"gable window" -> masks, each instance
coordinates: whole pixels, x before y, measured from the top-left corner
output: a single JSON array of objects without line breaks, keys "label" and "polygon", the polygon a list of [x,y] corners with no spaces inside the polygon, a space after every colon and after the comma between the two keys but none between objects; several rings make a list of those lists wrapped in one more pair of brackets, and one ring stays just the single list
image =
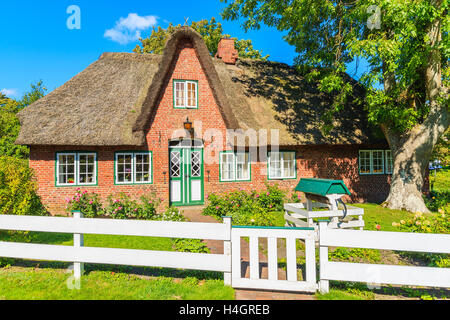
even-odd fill
[{"label": "gable window", "polygon": [[251,168],[249,153],[240,152],[236,153],[229,151],[231,152],[222,152],[220,155],[220,181],[249,181],[251,180],[250,176]]},{"label": "gable window", "polygon": [[69,152],[65,153],[56,153],[56,186],[80,186],[97,185],[97,153],[81,152]]},{"label": "gable window", "polygon": [[385,153],[386,164],[386,168],[385,172],[388,174],[392,174],[393,172],[393,161],[392,154],[391,150],[386,150]]},{"label": "gable window", "polygon": [[115,158],[115,184],[141,184],[152,183],[152,152],[117,152]]},{"label": "gable window", "polygon": [[174,108],[198,108],[198,81],[178,80],[174,80]]},{"label": "gable window", "polygon": [[385,174],[385,150],[359,150],[359,171],[361,175],[368,174]]},{"label": "gable window", "polygon": [[268,179],[296,179],[296,163],[295,152],[289,151],[287,152],[269,152],[268,161]]}]

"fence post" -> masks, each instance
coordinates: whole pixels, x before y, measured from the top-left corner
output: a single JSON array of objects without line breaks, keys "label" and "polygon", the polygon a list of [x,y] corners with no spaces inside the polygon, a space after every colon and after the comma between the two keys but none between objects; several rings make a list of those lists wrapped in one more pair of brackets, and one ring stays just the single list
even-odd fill
[{"label": "fence post", "polygon": [[[74,278],[76,279],[80,279],[82,274],[84,273],[84,263],[78,262],[74,262]],[[74,234],[74,247],[76,248],[83,247],[84,245],[84,235],[82,234]],[[83,214],[79,211],[73,211],[73,218],[75,219],[79,219],[83,218]]]},{"label": "fence post", "polygon": [[[224,255],[228,256],[228,259],[231,266],[232,261],[231,246],[231,238],[232,218],[230,217],[223,217],[223,223],[228,226],[229,230],[229,240],[224,241]],[[224,284],[227,285],[232,285],[232,276],[231,272],[225,272],[224,275]]]},{"label": "fence post", "polygon": [[328,261],[328,247],[326,246],[322,246],[321,243],[321,235],[327,230],[328,226],[328,221],[320,221],[319,224],[319,262],[320,266],[319,273],[319,291],[322,293],[328,293],[329,291],[329,282],[328,280],[324,280],[323,281],[322,276],[324,273],[324,269]]}]

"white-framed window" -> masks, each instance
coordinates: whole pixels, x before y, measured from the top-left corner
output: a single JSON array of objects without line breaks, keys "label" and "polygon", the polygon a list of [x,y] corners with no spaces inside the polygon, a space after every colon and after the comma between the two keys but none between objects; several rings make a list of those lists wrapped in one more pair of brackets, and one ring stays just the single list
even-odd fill
[{"label": "white-framed window", "polygon": [[385,174],[385,150],[359,150],[359,172],[361,175],[370,174]]},{"label": "white-framed window", "polygon": [[268,157],[268,179],[296,179],[296,161],[295,152],[291,151],[284,151],[282,152],[269,152]]},{"label": "white-framed window", "polygon": [[152,152],[117,152],[115,155],[115,184],[147,184],[152,183]]},{"label": "white-framed window", "polygon": [[251,165],[250,160],[249,153],[245,152],[240,152],[236,153],[232,152],[222,152],[220,155],[220,181],[251,181]]},{"label": "white-framed window", "polygon": [[393,172],[393,159],[391,150],[385,150],[385,158],[386,162],[385,167],[385,172],[388,174],[392,174]]},{"label": "white-framed window", "polygon": [[196,81],[178,80],[174,80],[174,108],[198,108],[198,82]]},{"label": "white-framed window", "polygon": [[97,185],[97,154],[94,152],[62,152],[56,154],[56,186],[82,186]]}]

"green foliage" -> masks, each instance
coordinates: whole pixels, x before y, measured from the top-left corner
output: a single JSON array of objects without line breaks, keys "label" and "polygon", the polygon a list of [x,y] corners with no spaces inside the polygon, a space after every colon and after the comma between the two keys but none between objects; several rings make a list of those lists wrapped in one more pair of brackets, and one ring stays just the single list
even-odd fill
[{"label": "green foliage", "polygon": [[94,193],[90,193],[86,190],[82,191],[79,187],[73,197],[66,198],[67,205],[66,209],[68,213],[75,211],[81,211],[86,218],[105,217],[110,217],[114,219],[126,219],[149,220],[157,220],[161,218],[156,211],[160,203],[160,199],[156,199],[154,194],[147,196],[141,196],[140,201],[132,200],[127,194],[123,193],[116,195],[109,195],[106,206],[104,208],[98,194]]},{"label": "green foliage", "polygon": [[450,206],[440,209],[438,213],[427,214],[417,213],[411,217],[406,219],[403,219],[398,222],[393,222],[393,226],[397,227],[399,230],[407,232],[432,233],[439,233],[450,234]]},{"label": "green foliage", "polygon": [[[191,27],[201,35],[211,55],[214,55],[217,51],[219,41],[223,38],[230,38],[231,35],[223,34],[223,29],[221,24],[217,22],[214,17],[209,21],[205,19],[200,21],[191,23]],[[166,30],[160,27],[156,28],[154,27],[150,36],[144,39],[140,39],[142,45],[138,45],[133,51],[137,53],[147,53],[162,54],[167,40],[181,25],[174,26],[173,24],[169,24]],[[235,45],[240,58],[262,59],[267,60],[268,56],[263,57],[260,50],[254,50],[251,40],[236,40]]]},{"label": "green foliage", "polygon": [[381,261],[381,255],[379,250],[372,249],[354,248],[351,249],[347,248],[337,248],[334,250],[329,252],[329,258],[331,259],[341,261],[361,262],[370,263],[377,263]]},{"label": "green foliage", "polygon": [[[393,223],[393,226],[397,227],[399,230],[407,232],[432,233],[450,234],[450,203],[445,208],[439,209],[438,213],[427,215],[420,213],[416,213],[413,217],[396,222]],[[425,262],[430,266],[437,267],[450,267],[450,255],[446,254],[415,253],[409,252],[400,252],[401,255],[415,259],[419,259]]]},{"label": "green foliage", "polygon": [[23,95],[22,99],[17,101],[7,97],[4,94],[0,95],[0,156],[4,155],[19,158],[27,158],[29,154],[29,150],[28,147],[20,145],[15,145],[15,141],[18,136],[20,128],[20,123],[17,116],[17,112],[44,96],[46,89],[43,85],[43,81],[39,81],[36,83],[31,85],[31,90]]},{"label": "green foliage", "polygon": [[203,253],[210,253],[209,249],[203,241],[199,239],[173,239],[174,246],[176,250],[177,251],[182,252]]},{"label": "green foliage", "polygon": [[20,124],[19,120],[16,115],[19,109],[17,102],[8,98],[0,99],[0,155],[9,156],[19,158],[26,158],[30,152],[26,146],[15,145],[14,143],[19,133],[20,128]]},{"label": "green foliage", "polygon": [[35,83],[30,84],[31,89],[30,91],[25,93],[22,98],[21,100],[17,101],[18,107],[20,109],[24,108],[45,96],[45,92],[47,91],[46,86],[45,88],[43,82],[44,81],[40,80]]},{"label": "green foliage", "polygon": [[444,190],[440,191],[431,191],[430,194],[430,198],[426,197],[424,198],[427,206],[430,210],[435,212],[441,209],[446,210],[444,211],[450,212],[450,190]]},{"label": "green foliage", "polygon": [[160,220],[165,221],[169,221],[182,222],[186,221],[186,219],[179,210],[178,208],[174,207],[168,207],[162,214],[159,218]]},{"label": "green foliage", "polygon": [[[287,42],[295,47],[298,54],[296,62],[302,69],[310,71],[307,78],[319,81],[319,88],[324,92],[334,94],[335,99],[330,109],[323,117],[326,129],[335,114],[340,111],[352,89],[344,84],[345,73],[349,63],[361,58],[368,62],[368,71],[360,78],[366,89],[366,104],[368,108],[370,121],[377,124],[386,124],[391,129],[403,132],[424,121],[428,115],[429,107],[425,91],[424,74],[431,50],[437,49],[441,58],[443,87],[448,87],[449,74],[450,40],[449,36],[450,24],[447,13],[450,5],[448,1],[443,1],[439,6],[429,1],[401,0],[368,0],[348,2],[337,0],[309,0],[287,1],[255,0],[221,0],[228,4],[221,14],[223,18],[229,20],[243,20],[243,29],[259,29],[262,23],[287,33],[284,38]],[[441,22],[442,38],[433,48],[430,44],[428,34],[430,26],[436,19]],[[371,6],[378,8],[382,14],[379,28],[368,28],[368,21],[373,22],[374,14]],[[379,88],[386,74],[393,74],[393,86],[386,91]],[[442,97],[439,103],[448,105],[448,97]]]},{"label": "green foliage", "polygon": [[19,159],[12,157],[4,156],[0,156],[0,214],[19,215],[43,215],[47,213],[47,211],[41,202],[40,197],[36,194],[37,186],[34,179],[32,170],[30,169],[26,160]]},{"label": "green foliage", "polygon": [[277,218],[274,212],[282,210],[285,193],[275,185],[271,186],[267,185],[264,191],[248,193],[242,190],[223,194],[210,194],[208,198],[208,206],[203,210],[203,214],[216,217],[220,219],[225,216],[231,216],[233,220],[233,225],[276,226]]}]

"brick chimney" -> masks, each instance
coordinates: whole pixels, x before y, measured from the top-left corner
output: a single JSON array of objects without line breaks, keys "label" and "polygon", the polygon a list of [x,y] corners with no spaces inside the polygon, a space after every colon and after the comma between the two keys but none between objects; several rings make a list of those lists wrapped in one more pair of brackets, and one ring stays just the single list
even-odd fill
[{"label": "brick chimney", "polygon": [[229,64],[235,64],[238,58],[238,52],[235,48],[235,41],[234,39],[226,38],[222,38],[219,43],[217,52],[215,56],[217,58],[221,58],[224,63]]}]

